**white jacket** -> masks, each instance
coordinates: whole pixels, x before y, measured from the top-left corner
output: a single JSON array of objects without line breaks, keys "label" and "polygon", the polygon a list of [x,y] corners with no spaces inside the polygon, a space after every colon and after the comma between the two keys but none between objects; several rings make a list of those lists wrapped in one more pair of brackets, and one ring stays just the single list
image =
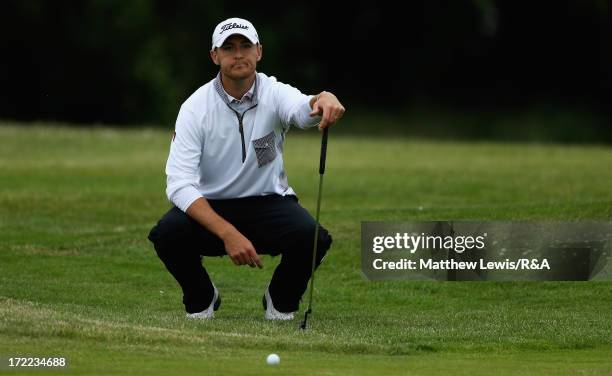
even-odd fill
[{"label": "white jacket", "polygon": [[[230,107],[218,76],[194,92],[181,106],[175,126],[175,130],[166,167],[167,183],[166,193],[169,200],[184,212],[199,197],[210,199],[225,199],[273,194],[286,195],[295,194],[288,182],[283,163],[283,143],[287,132],[292,124],[302,129],[314,126],[320,121],[320,117],[309,117],[311,110],[309,103],[311,96],[305,95],[296,89],[262,73],[257,73],[254,86],[253,105],[242,114],[238,113]],[[242,133],[240,121],[242,116]]]}]

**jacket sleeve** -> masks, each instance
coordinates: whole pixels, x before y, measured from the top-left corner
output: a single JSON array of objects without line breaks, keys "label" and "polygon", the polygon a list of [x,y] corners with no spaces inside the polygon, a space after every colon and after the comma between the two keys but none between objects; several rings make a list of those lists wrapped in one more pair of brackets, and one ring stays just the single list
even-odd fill
[{"label": "jacket sleeve", "polygon": [[312,97],[313,96],[303,94],[297,89],[289,85],[278,82],[276,81],[274,91],[275,101],[279,115],[283,123],[287,128],[291,125],[297,126],[299,128],[304,129],[312,127],[318,124],[321,118],[320,116],[310,117],[310,113],[312,110],[309,103]]},{"label": "jacket sleeve", "polygon": [[185,212],[190,205],[197,199],[202,196],[198,189],[200,174],[200,160],[204,141],[202,132],[194,113],[182,106],[178,115],[175,127],[175,132],[171,144],[170,151],[165,170],[167,177],[166,193],[169,200],[180,209]]}]

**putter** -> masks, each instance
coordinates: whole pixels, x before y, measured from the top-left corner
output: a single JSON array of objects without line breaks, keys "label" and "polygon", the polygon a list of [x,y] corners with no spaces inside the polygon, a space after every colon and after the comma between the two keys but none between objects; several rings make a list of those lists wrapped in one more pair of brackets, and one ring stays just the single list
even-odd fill
[{"label": "putter", "polygon": [[316,214],[316,224],[314,240],[312,263],[310,282],[309,302],[307,310],[305,311],[304,318],[300,326],[301,330],[305,330],[307,326],[308,315],[312,313],[312,307],[314,284],[315,269],[318,241],[320,208],[322,192],[323,174],[324,176],[326,155],[328,132],[328,127],[323,130],[321,146],[320,162],[319,171],[320,176]]}]

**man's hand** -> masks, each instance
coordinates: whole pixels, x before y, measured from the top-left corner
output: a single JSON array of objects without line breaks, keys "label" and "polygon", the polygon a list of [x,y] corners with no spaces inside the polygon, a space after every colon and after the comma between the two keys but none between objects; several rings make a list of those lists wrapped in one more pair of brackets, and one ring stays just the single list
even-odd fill
[{"label": "man's hand", "polygon": [[220,238],[224,242],[225,250],[229,256],[236,265],[248,265],[252,267],[258,266],[263,269],[263,265],[251,242],[245,237],[232,225],[215,212],[204,197],[200,197],[193,202],[187,210],[187,214],[211,232]]},{"label": "man's hand", "polygon": [[310,105],[312,109],[310,116],[312,117],[320,115],[322,117],[318,127],[320,129],[324,129],[334,124],[343,116],[345,109],[334,94],[324,91],[312,98]]},{"label": "man's hand", "polygon": [[256,266],[262,269],[263,265],[254,247],[250,241],[237,230],[233,230],[221,238],[224,242],[225,250],[236,266],[244,265],[248,265],[253,268]]}]

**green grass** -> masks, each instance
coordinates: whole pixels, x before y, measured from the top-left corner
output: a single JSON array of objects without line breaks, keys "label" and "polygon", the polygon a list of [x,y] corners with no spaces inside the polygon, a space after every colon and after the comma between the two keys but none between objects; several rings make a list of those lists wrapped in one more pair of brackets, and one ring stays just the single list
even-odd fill
[{"label": "green grass", "polygon": [[[67,356],[71,364],[68,373],[81,374],[353,374],[492,374],[612,374],[612,282],[505,282],[365,281],[360,270],[360,222],[377,220],[498,219],[567,219],[612,219],[612,149],[606,147],[425,141],[398,138],[330,136],[321,220],[334,236],[334,245],[317,276],[314,309],[308,332],[299,331],[297,323],[265,323],[260,299],[278,259],[265,256],[263,271],[236,267],[226,258],[205,259],[210,275],[223,294],[223,305],[213,322],[186,322],[178,286],[160,263],[145,235],[167,208],[164,168],[171,132],[153,129],[134,129],[46,127],[5,124],[0,126],[0,355]],[[291,131],[284,150],[289,179],[305,207],[313,212],[316,201],[319,133]],[[266,366],[265,357],[273,351],[281,355],[281,366]]]}]

